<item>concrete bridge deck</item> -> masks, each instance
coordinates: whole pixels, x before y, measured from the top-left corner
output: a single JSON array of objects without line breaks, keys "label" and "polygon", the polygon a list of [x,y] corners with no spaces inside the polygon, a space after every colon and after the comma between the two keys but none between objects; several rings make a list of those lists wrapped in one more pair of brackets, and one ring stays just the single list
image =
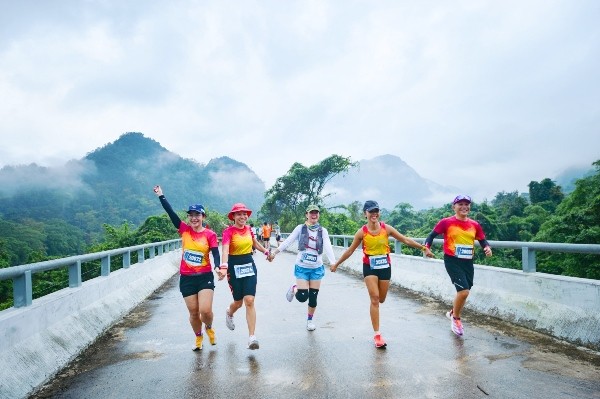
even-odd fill
[{"label": "concrete bridge deck", "polygon": [[459,339],[450,331],[449,322],[444,315],[447,305],[398,288],[392,289],[386,302],[381,305],[381,330],[388,343],[388,349],[378,350],[373,346],[367,292],[362,279],[347,272],[326,273],[321,289],[315,321],[317,328],[313,333],[305,330],[306,304],[285,301],[285,292],[293,280],[293,254],[283,253],[271,264],[262,256],[256,256],[259,284],[256,298],[259,351],[246,349],[247,337],[244,308],[235,314],[236,330],[230,331],[225,327],[224,310],[232,299],[225,281],[217,282],[214,299],[215,325],[218,342],[216,346],[205,345],[202,351],[192,352],[194,338],[187,320],[187,312],[178,289],[178,276],[174,277],[103,336],[32,398],[397,398],[600,398],[600,354],[568,344],[532,331],[467,311],[464,316],[465,336]]}]

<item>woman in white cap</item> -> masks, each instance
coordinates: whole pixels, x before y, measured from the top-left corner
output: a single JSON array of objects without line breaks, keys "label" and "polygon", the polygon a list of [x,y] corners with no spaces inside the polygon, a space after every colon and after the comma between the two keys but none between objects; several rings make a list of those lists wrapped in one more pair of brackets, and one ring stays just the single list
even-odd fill
[{"label": "woman in white cap", "polygon": [[339,260],[330,267],[331,272],[335,272],[338,266],[351,256],[361,243],[363,250],[363,275],[370,299],[370,314],[374,335],[374,340],[376,348],[385,348],[387,345],[380,332],[379,311],[379,305],[385,301],[389,288],[391,276],[391,269],[389,240],[390,236],[401,242],[414,248],[423,250],[426,256],[433,257],[433,253],[424,246],[398,232],[395,228],[380,221],[379,206],[376,201],[367,200],[362,208],[368,222],[357,231],[350,246],[341,256]]},{"label": "woman in white cap", "polygon": [[196,336],[194,350],[202,350],[203,341],[202,324],[204,323],[206,333],[212,346],[216,344],[216,334],[212,327],[213,319],[213,313],[212,308],[214,292],[214,275],[209,256],[209,250],[212,254],[215,265],[215,269],[219,269],[220,257],[216,233],[202,225],[206,215],[203,205],[198,204],[190,205],[187,212],[188,216],[188,223],[183,222],[173,210],[163,193],[162,188],[158,185],[154,187],[154,191],[182,239],[182,258],[180,264],[180,289],[189,313],[189,321]]},{"label": "woman in white cap", "polygon": [[320,215],[319,207],[315,205],[309,205],[306,210],[306,222],[295,227],[291,234],[271,253],[270,261],[280,252],[283,251],[295,242],[298,242],[298,252],[295,263],[295,271],[296,283],[290,286],[286,294],[286,298],[290,302],[295,298],[300,302],[308,302],[308,311],[306,329],[311,332],[316,329],[313,318],[317,305],[317,299],[322,279],[325,273],[322,256],[324,252],[330,263],[335,263],[335,257],[327,230],[318,223]]},{"label": "woman in white cap", "polygon": [[492,250],[479,223],[469,218],[471,197],[464,195],[457,195],[452,202],[452,208],[456,215],[439,220],[425,241],[425,246],[430,248],[435,237],[440,234],[444,235],[443,247],[445,268],[457,292],[453,302],[453,308],[445,314],[451,320],[451,329],[456,335],[461,336],[465,333],[461,319],[462,310],[473,285],[474,269],[473,261],[474,247],[474,241],[478,240],[486,256],[492,256]]},{"label": "woman in white cap", "polygon": [[257,269],[252,256],[254,247],[268,256],[269,252],[256,238],[253,231],[246,223],[252,212],[242,203],[235,203],[227,217],[235,223],[227,228],[222,232],[222,262],[218,272],[220,281],[226,276],[234,301],[226,308],[226,325],[231,330],[235,330],[234,313],[245,304],[246,310],[246,317],[249,334],[248,348],[253,350],[259,348],[259,343],[255,335],[256,319],[256,312],[254,304],[257,282]]}]

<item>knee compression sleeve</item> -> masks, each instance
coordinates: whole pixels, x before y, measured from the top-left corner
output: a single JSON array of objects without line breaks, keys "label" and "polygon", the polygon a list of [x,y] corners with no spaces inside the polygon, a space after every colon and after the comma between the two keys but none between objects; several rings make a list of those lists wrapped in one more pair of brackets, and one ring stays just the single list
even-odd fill
[{"label": "knee compression sleeve", "polygon": [[295,295],[296,299],[300,302],[306,302],[309,298],[309,290],[305,289],[298,289]]},{"label": "knee compression sleeve", "polygon": [[309,291],[308,295],[309,297],[309,301],[308,306],[311,307],[316,308],[317,306],[317,298],[319,290],[319,289],[310,288]]}]

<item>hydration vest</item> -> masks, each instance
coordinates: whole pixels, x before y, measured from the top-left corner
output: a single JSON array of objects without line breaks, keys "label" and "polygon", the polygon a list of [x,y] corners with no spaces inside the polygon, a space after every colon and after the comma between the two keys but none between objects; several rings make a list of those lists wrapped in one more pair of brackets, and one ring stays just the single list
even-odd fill
[{"label": "hydration vest", "polygon": [[[308,246],[309,239],[308,228],[306,224],[303,224],[298,241],[298,251],[305,251]],[[320,225],[317,230],[317,238],[316,247],[318,254],[323,254],[323,235],[322,228]]]}]

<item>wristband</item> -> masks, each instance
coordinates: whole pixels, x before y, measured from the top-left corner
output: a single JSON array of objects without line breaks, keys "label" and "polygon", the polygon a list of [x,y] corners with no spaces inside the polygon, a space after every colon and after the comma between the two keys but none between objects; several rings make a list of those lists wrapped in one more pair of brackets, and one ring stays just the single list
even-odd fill
[{"label": "wristband", "polygon": [[227,269],[228,267],[228,263],[224,262],[226,263],[222,263],[219,268],[219,269],[224,270],[222,269]]}]

